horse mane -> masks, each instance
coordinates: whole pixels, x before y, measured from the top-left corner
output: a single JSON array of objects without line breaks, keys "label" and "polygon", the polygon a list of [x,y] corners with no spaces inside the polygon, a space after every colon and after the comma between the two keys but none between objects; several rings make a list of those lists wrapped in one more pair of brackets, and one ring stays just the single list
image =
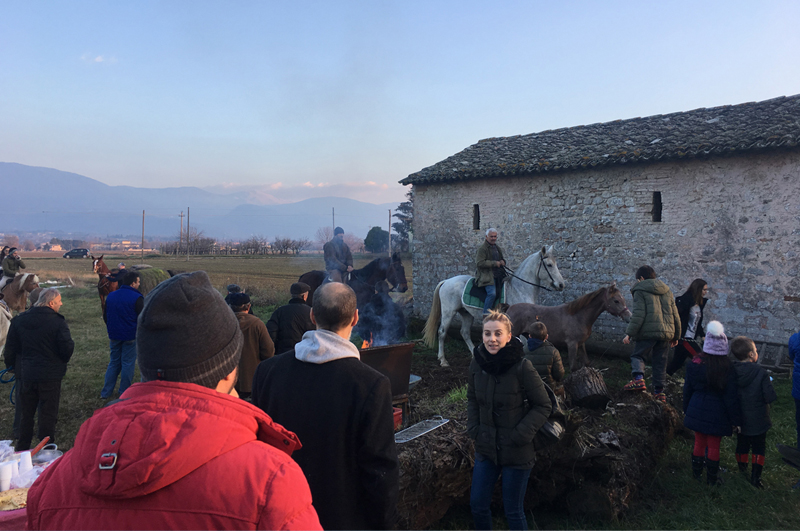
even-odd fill
[{"label": "horse mane", "polygon": [[591,304],[598,297],[602,296],[607,290],[609,295],[618,289],[615,287],[602,287],[592,292],[584,295],[567,304],[566,310],[569,315],[574,315]]},{"label": "horse mane", "polygon": [[380,267],[381,261],[391,260],[385,257],[377,258],[373,260],[365,266],[358,270],[358,277],[367,279],[371,277],[374,272],[375,268]]}]

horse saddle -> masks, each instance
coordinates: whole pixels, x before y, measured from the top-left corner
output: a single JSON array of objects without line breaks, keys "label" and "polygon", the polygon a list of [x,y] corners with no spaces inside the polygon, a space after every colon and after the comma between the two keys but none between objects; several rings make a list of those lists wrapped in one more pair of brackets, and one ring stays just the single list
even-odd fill
[{"label": "horse saddle", "polygon": [[[487,295],[485,287],[481,287],[475,286],[475,279],[471,278],[466,284],[462,296],[462,303],[466,306],[482,309]],[[497,303],[505,303],[505,284],[503,282],[500,293],[496,300]]]}]

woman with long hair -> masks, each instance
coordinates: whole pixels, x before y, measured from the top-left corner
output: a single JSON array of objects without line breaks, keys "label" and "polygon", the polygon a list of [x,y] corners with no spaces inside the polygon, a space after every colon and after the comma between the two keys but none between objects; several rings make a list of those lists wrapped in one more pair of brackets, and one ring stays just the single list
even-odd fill
[{"label": "woman with long hair", "polygon": [[523,358],[523,346],[520,340],[512,335],[512,323],[505,314],[492,310],[483,320],[483,342],[475,348],[468,379],[468,433],[475,441],[475,461],[470,498],[470,503],[476,530],[492,529],[491,500],[498,477],[502,476],[503,503],[509,529],[524,530],[528,527],[523,503],[529,477],[535,461],[534,436],[550,415],[552,406],[549,396],[539,375],[529,360]]},{"label": "woman with long hair", "polygon": [[674,350],[673,356],[667,368],[667,374],[672,375],[685,365],[686,360],[692,358],[701,352],[700,341],[698,341],[706,335],[703,327],[704,309],[707,302],[708,285],[705,280],[698,278],[693,280],[686,292],[675,299],[681,324],[681,331],[680,340]]}]

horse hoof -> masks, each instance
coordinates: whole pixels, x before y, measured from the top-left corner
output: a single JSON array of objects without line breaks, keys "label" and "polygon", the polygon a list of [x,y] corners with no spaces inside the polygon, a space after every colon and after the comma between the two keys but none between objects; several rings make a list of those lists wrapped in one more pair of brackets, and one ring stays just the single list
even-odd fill
[{"label": "horse hoof", "polygon": [[441,359],[440,362],[440,366],[443,367],[448,367],[451,365],[445,359]]}]

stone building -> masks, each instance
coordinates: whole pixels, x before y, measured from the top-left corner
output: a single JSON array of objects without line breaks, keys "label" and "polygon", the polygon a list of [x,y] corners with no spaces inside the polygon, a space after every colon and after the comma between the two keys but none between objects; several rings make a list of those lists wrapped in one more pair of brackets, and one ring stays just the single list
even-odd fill
[{"label": "stone building", "polygon": [[[427,318],[435,285],[448,277],[475,272],[474,256],[487,228],[496,227],[512,268],[543,245],[553,245],[567,288],[564,292],[547,294],[541,304],[561,304],[616,280],[629,299],[634,272],[642,264],[651,264],[676,295],[683,293],[694,278],[704,278],[711,287],[706,315],[723,321],[729,335],[746,334],[757,341],[784,344],[800,326],[800,95],[765,101],[587,125],[518,136],[485,139],[440,162],[408,176],[400,183],[413,185],[414,209],[413,278],[416,313]],[[624,323],[605,314],[595,325],[594,341],[619,341],[624,335]]]}]

